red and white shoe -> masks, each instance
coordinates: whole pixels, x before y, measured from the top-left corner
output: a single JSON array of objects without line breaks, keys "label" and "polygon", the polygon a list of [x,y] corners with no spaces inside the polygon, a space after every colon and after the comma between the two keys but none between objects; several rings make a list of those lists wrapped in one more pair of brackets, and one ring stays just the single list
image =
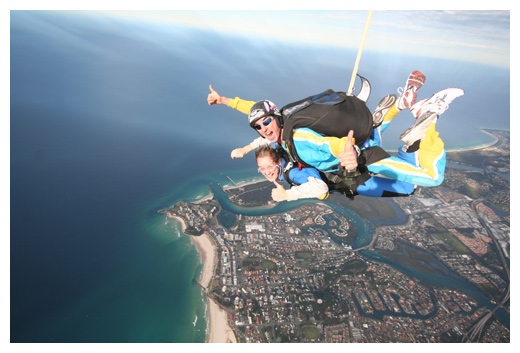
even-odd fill
[{"label": "red and white shoe", "polygon": [[409,75],[408,79],[404,88],[401,87],[397,90],[400,95],[396,102],[396,108],[399,110],[403,110],[412,107],[415,103],[417,95],[417,90],[424,84],[425,80],[425,76],[422,72],[415,70]]}]

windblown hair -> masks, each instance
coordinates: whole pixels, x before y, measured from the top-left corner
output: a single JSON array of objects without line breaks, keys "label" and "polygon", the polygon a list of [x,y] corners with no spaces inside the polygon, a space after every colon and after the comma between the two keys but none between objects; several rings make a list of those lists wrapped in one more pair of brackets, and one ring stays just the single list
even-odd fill
[{"label": "windblown hair", "polygon": [[279,162],[281,157],[279,153],[273,148],[269,146],[262,146],[255,151],[255,156],[257,160],[260,158],[269,156],[273,161],[276,165]]}]

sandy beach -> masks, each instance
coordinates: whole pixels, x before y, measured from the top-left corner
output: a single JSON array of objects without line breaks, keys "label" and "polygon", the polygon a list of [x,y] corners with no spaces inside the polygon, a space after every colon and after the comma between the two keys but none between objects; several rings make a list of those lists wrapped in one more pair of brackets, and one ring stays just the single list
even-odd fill
[{"label": "sandy beach", "polygon": [[[207,343],[237,343],[236,338],[228,320],[228,315],[225,310],[221,309],[215,301],[206,293],[208,300],[209,330],[207,338]],[[210,236],[206,232],[200,236],[189,236],[196,247],[201,257],[203,264],[203,269],[201,278],[199,282],[205,289],[209,286],[214,275],[218,260],[217,252],[217,248]],[[183,227],[183,231],[187,228],[183,219],[178,217],[172,217],[180,222]]]},{"label": "sandy beach", "polygon": [[268,180],[264,178],[260,178],[250,181],[245,181],[237,183],[234,184],[236,185],[232,185],[222,186],[222,187],[224,191],[227,191],[250,185],[256,184]]},{"label": "sandy beach", "polygon": [[[264,178],[261,178],[250,181],[247,181],[236,183],[230,179],[233,183],[235,185],[225,185],[227,186],[222,185],[222,189],[225,191],[228,191],[242,187],[255,184],[267,180]],[[196,201],[192,202],[195,204],[200,204],[204,202],[209,201],[213,199],[214,195],[210,192],[209,194]]]},{"label": "sandy beach", "polygon": [[[237,343],[235,335],[228,321],[228,314],[224,309],[220,308],[216,302],[206,293],[208,300],[208,308],[209,324],[207,340],[208,343]],[[199,284],[206,289],[212,281],[218,263],[217,248],[209,234],[205,233],[200,236],[189,236],[193,243],[196,247],[201,257],[203,264],[203,270]],[[259,179],[248,182],[244,182],[223,188],[226,190],[237,188],[247,185],[254,184],[262,181],[265,179]],[[183,233],[187,227],[185,221],[179,217],[167,215],[169,217],[181,222]],[[213,199],[213,194],[211,193],[194,203],[200,203]]]}]

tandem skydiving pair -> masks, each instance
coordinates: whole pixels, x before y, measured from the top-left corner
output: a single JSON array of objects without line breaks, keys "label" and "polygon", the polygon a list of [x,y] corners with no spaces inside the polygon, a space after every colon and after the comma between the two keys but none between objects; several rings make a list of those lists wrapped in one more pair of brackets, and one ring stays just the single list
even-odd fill
[{"label": "tandem skydiving pair", "polygon": [[[270,100],[247,101],[237,97],[233,99],[219,95],[211,86],[207,100],[209,105],[223,104],[248,115],[249,124],[261,135],[251,143],[230,153],[232,158],[240,158],[255,149],[259,171],[269,180],[276,183],[271,195],[275,201],[288,201],[305,198],[326,198],[330,192],[339,192],[350,198],[359,195],[374,197],[386,197],[407,196],[413,194],[417,186],[430,187],[438,186],[443,182],[446,162],[444,144],[435,128],[440,115],[446,111],[453,100],[463,95],[464,91],[459,88],[448,88],[436,93],[429,99],[417,101],[417,90],[425,83],[425,75],[418,71],[413,71],[408,77],[405,87],[398,89],[399,96],[391,94],[382,99],[372,114],[364,102],[357,97],[329,90],[287,105],[279,109]],[[382,149],[382,135],[392,121],[401,111],[410,110],[415,119],[414,124],[399,136],[405,144],[400,147],[396,156],[391,156]],[[291,187],[286,191],[275,180],[287,181]]]}]

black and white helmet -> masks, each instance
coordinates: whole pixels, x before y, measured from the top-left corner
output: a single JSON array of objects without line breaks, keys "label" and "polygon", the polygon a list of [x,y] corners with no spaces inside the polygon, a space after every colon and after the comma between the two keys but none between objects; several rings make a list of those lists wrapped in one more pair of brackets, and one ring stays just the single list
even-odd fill
[{"label": "black and white helmet", "polygon": [[280,125],[281,114],[274,103],[268,100],[263,100],[254,104],[251,109],[248,116],[249,122],[251,127],[254,127],[255,123],[261,118],[267,116],[274,116]]}]

